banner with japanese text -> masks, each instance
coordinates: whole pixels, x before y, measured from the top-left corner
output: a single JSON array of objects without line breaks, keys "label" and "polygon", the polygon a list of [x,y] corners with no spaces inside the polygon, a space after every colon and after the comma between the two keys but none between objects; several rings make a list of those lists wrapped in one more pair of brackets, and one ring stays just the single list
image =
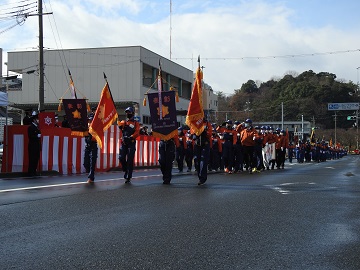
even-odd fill
[{"label": "banner with japanese text", "polygon": [[86,100],[84,99],[64,99],[62,100],[64,107],[65,113],[71,129],[72,131],[72,135],[82,136],[86,135],[88,131],[87,116],[87,109]]},{"label": "banner with japanese text", "polygon": [[[148,93],[149,107],[152,125],[153,136],[164,140],[168,140],[174,137],[177,133],[176,105],[175,102],[175,91],[162,91],[161,94],[161,102],[159,102],[159,93]],[[160,110],[159,104],[163,105]],[[162,117],[160,117],[160,112],[162,113]]]}]

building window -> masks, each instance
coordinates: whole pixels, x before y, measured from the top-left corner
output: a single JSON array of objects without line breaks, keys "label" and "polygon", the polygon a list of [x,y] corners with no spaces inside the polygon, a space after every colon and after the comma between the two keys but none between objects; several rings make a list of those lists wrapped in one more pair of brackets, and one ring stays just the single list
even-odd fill
[{"label": "building window", "polygon": [[149,116],[143,115],[142,123],[148,125],[152,124],[151,123],[151,117]]}]

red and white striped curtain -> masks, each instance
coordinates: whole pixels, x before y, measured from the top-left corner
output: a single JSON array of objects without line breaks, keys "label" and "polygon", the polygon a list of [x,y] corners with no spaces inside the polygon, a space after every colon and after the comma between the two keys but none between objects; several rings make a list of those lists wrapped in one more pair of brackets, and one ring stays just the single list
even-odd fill
[{"label": "red and white striped curtain", "polygon": [[[52,128],[42,130],[42,148],[39,167],[40,171],[56,171],[62,174],[70,174],[83,173],[85,170],[83,164],[85,144],[85,138],[71,135],[71,130],[66,128]],[[3,160],[1,172],[26,172],[28,168],[28,139],[27,132],[28,126],[16,125],[5,127]],[[98,150],[97,171],[107,171],[113,168],[121,167],[118,157],[121,143],[120,131],[116,126],[112,126],[104,133],[103,144],[103,148]],[[159,139],[151,136],[145,136],[141,135],[136,139],[135,167],[149,167],[159,165],[158,160],[158,153]]]}]

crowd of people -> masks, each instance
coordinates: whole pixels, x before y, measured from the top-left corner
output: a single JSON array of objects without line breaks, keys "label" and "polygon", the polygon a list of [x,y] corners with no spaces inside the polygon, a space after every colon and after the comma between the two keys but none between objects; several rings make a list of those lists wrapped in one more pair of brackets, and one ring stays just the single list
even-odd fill
[{"label": "crowd of people", "polygon": [[[221,126],[203,119],[203,133],[196,135],[185,125],[178,128],[178,133],[167,140],[161,139],[159,145],[159,163],[163,178],[163,184],[170,184],[172,177],[173,166],[176,159],[178,172],[188,171],[186,172],[196,171],[199,180],[198,185],[202,185],[207,181],[207,171],[222,171],[229,174],[246,172],[250,174],[267,170],[284,169],[286,156],[291,164],[294,158],[300,163],[313,161],[321,162],[342,157],[346,152],[331,147],[324,141],[319,141],[315,143],[299,141],[295,143],[290,141],[287,131],[269,126],[253,126],[252,119],[247,119],[243,122],[227,120]],[[125,183],[130,183],[134,165],[134,156],[136,149],[135,139],[140,135],[151,135],[146,126],[140,127],[139,123],[134,120],[134,109],[130,107],[125,110],[127,118],[117,123],[122,133],[122,140],[119,157],[124,174]],[[88,182],[92,183],[94,179],[90,177]]]},{"label": "crowd of people", "polygon": [[[284,130],[267,126],[253,126],[252,119],[247,119],[243,122],[228,120],[220,125],[204,120],[202,133],[197,135],[185,125],[178,128],[177,134],[166,140],[160,140],[159,147],[159,163],[163,178],[163,184],[170,184],[172,176],[174,161],[176,161],[178,172],[188,171],[186,172],[196,171],[199,180],[198,185],[202,185],[207,181],[207,171],[222,171],[229,174],[246,172],[250,174],[267,170],[284,169],[286,156],[291,164],[295,158],[298,163],[311,162],[323,162],[329,159],[337,159],[345,155],[347,151],[332,147],[323,140],[315,142],[301,140],[294,142],[290,141],[288,133]],[[145,126],[140,126],[139,122],[134,120],[134,110],[131,106],[125,110],[126,119],[118,122],[118,126],[121,131],[121,144],[119,158],[124,175],[125,183],[130,183],[133,172],[136,147],[135,139],[140,135],[152,135]],[[29,160],[34,161],[29,163],[29,175],[35,175],[41,149],[41,133],[38,126],[38,114],[34,113],[33,115],[27,115],[26,122],[29,126]],[[96,141],[89,133],[85,138],[84,166],[88,175],[88,183],[94,183],[98,148]],[[96,108],[92,108],[92,112],[88,116],[89,126],[93,119]],[[64,119],[65,125],[68,120]]]},{"label": "crowd of people", "polygon": [[253,126],[252,119],[247,119],[242,122],[228,120],[221,125],[204,121],[205,127],[203,133],[198,136],[191,132],[187,126],[178,127],[178,135],[166,141],[162,140],[160,146],[159,162],[161,166],[163,174],[163,184],[169,184],[171,180],[171,170],[174,160],[176,160],[179,173],[186,169],[188,173],[194,169],[198,173],[199,181],[199,185],[205,184],[207,176],[207,171],[222,171],[229,174],[244,172],[252,173],[276,169],[280,170],[284,169],[286,157],[291,164],[295,158],[299,163],[308,162],[323,162],[329,159],[337,159],[346,154],[346,151],[332,147],[323,140],[315,142],[305,141],[300,140],[296,142],[290,142],[288,132],[279,128],[274,129],[272,126]]}]

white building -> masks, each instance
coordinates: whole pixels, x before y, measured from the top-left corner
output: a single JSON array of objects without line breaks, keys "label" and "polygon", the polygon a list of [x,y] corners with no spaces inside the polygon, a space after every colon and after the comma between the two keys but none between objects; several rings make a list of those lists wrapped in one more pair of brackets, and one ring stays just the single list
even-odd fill
[{"label": "white building", "polygon": [[[77,92],[77,98],[87,98],[91,106],[98,105],[101,91],[105,83],[103,73],[106,74],[110,87],[120,118],[124,115],[124,109],[129,106],[134,106],[141,123],[150,125],[150,115],[148,106],[143,106],[144,94],[152,87],[151,91],[156,91],[157,86],[155,82],[158,71],[160,59],[163,79],[165,79],[164,90],[169,90],[170,86],[178,90],[180,101],[176,104],[178,112],[178,122],[184,124],[192,89],[193,72],[141,46],[131,46],[127,47],[114,47],[59,50],[44,50],[44,72],[45,76],[44,95],[44,106],[47,111],[56,111],[61,98],[70,98],[70,90],[63,96],[69,87],[70,82],[68,70],[70,70]],[[22,75],[22,89],[9,90],[9,100],[14,103],[14,107],[22,109],[31,107],[37,109],[39,102],[39,87],[38,66],[39,58],[38,51],[8,52],[8,70]]]}]

